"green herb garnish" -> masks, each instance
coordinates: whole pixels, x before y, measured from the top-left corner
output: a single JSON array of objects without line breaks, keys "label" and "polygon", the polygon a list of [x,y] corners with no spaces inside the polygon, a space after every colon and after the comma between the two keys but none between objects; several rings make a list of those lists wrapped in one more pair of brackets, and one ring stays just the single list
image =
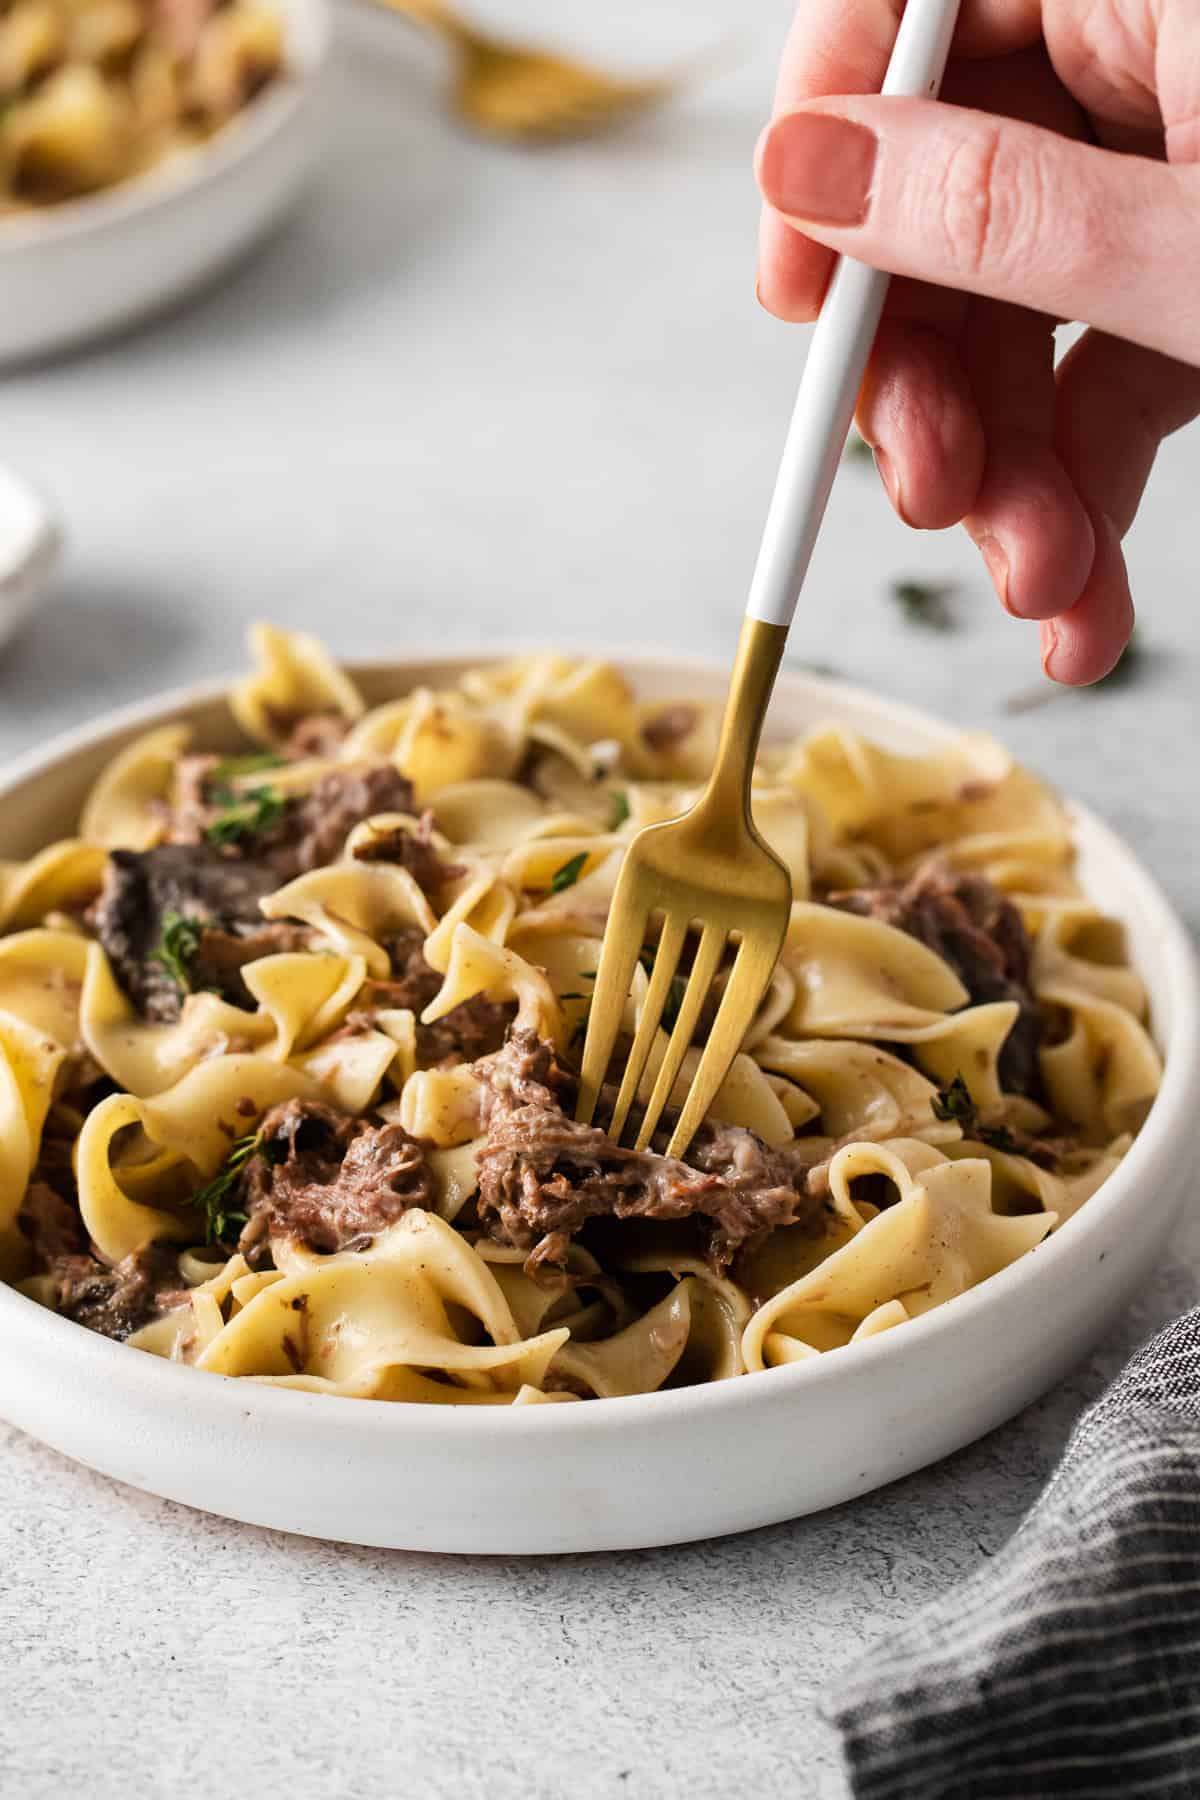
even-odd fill
[{"label": "green herb garnish", "polygon": [[282,819],[286,802],[277,790],[268,786],[258,786],[241,795],[226,787],[213,788],[213,799],[224,808],[206,829],[207,840],[218,845],[229,845],[247,836],[256,836],[269,830]]},{"label": "green herb garnish", "polygon": [[580,877],[588,858],[588,854],[585,850],[570,858],[553,873],[551,880],[551,893],[557,894],[575,885]]},{"label": "green herb garnish", "polygon": [[977,1117],[977,1109],[961,1073],[957,1073],[949,1084],[940,1090],[931,1103],[935,1117],[942,1121],[953,1121],[962,1125],[965,1131],[968,1126],[974,1127]]},{"label": "green herb garnish", "polygon": [[931,1103],[935,1117],[943,1121],[952,1121],[959,1124],[965,1138],[974,1139],[999,1152],[1011,1154],[1022,1154],[1015,1135],[1005,1126],[986,1126],[980,1123],[977,1108],[963,1077],[959,1072],[948,1085],[940,1090]]},{"label": "green herb garnish", "polygon": [[957,584],[903,580],[892,581],[890,591],[910,622],[927,628],[943,631],[953,630],[957,622],[947,602],[957,591]]},{"label": "green herb garnish", "polygon": [[628,796],[625,790],[615,790],[612,796],[612,805],[608,825],[608,830],[615,833],[630,817],[630,808]]},{"label": "green herb garnish", "polygon": [[247,1216],[244,1212],[227,1208],[225,1202],[244,1168],[264,1148],[261,1134],[255,1133],[236,1140],[226,1160],[213,1178],[192,1196],[189,1205],[203,1211],[205,1218],[205,1243],[211,1244],[225,1237],[229,1226],[246,1224]]},{"label": "green herb garnish", "polygon": [[189,966],[199,947],[203,927],[199,922],[176,911],[168,910],[162,916],[160,941],[150,958],[161,965],[178,988],[185,994],[192,991],[192,980]]},{"label": "green herb garnish", "polygon": [[857,431],[852,429],[847,441],[844,451],[844,460],[854,462],[874,462],[874,449]]}]

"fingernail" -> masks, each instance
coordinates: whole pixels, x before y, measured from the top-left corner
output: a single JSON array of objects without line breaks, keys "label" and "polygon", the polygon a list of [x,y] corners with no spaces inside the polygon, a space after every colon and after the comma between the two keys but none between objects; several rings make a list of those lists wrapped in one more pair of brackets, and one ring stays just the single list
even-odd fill
[{"label": "fingernail", "polygon": [[1007,610],[1016,616],[1009,598],[1009,560],[1002,546],[994,536],[988,535],[977,540],[977,546],[990,574],[998,596]]},{"label": "fingernail", "polygon": [[1058,634],[1052,622],[1044,621],[1041,626],[1041,638],[1042,664],[1045,675],[1051,679],[1058,679],[1054,664],[1059,644]]},{"label": "fingernail", "polygon": [[816,223],[847,226],[861,224],[867,216],[878,150],[878,139],[868,128],[834,115],[817,112],[798,112],[776,119],[765,134],[759,154],[759,182],[765,197],[779,212]]},{"label": "fingernail", "polygon": [[893,463],[887,452],[879,448],[873,448],[873,454],[876,467],[891,502],[897,514],[904,523],[909,523],[904,507],[901,485]]}]

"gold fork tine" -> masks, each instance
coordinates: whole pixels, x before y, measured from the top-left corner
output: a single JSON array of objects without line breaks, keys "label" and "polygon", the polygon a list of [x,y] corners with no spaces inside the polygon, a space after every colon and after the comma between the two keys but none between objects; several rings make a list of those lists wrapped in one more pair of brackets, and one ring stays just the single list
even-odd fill
[{"label": "gold fork tine", "polygon": [[786,933],[786,925],[774,944],[760,935],[745,938],[738,948],[736,958],[703,1053],[668,1147],[667,1155],[681,1156],[703,1121],[743,1041],[767,987]]},{"label": "gold fork tine", "polygon": [[650,981],[634,1041],[626,1066],[609,1132],[614,1141],[619,1141],[632,1103],[640,1086],[642,1075],[660,1023],[671,983],[674,978],[686,936],[688,921],[680,915],[672,915],[665,920],[662,935],[656,950]]},{"label": "gold fork tine", "polygon": [[636,1148],[643,1149],[650,1141],[664,1107],[668,1102],[693,1035],[702,1004],[709,991],[725,946],[726,933],[722,927],[705,926],[676,1021],[636,1141]]},{"label": "gold fork tine", "polygon": [[624,869],[616,885],[612,905],[614,914],[622,919],[623,930],[619,933],[608,929],[605,934],[589,1012],[576,1115],[579,1122],[591,1123],[611,1056],[643,940],[648,917],[646,910],[638,905],[630,867],[628,880]]}]

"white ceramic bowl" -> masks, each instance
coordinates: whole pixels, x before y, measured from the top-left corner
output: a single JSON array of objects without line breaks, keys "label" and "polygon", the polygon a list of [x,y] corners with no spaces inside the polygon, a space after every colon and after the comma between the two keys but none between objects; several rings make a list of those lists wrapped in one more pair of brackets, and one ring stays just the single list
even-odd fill
[{"label": "white ceramic bowl", "polygon": [[[845,1501],[942,1457],[996,1426],[1054,1383],[1096,1340],[1158,1258],[1192,1176],[1194,1123],[1200,1107],[1200,985],[1190,939],[1153,880],[1107,827],[1080,808],[1075,815],[1084,884],[1127,924],[1133,957],[1148,984],[1167,1076],[1140,1136],[1119,1169],[1058,1235],[980,1287],[889,1333],[811,1361],[714,1385],[567,1407],[492,1410],[344,1401],[257,1385],[165,1363],[97,1336],[0,1287],[0,1415],[69,1455],[128,1483],[208,1511],[275,1528],[376,1546],[452,1552],[552,1553],[652,1546],[756,1527]],[[0,858],[25,855],[72,824],[87,786],[110,755],[139,730],[186,717],[217,747],[233,742],[218,687],[210,686],[122,713],[30,756],[0,783]],[[837,719],[897,749],[929,750],[946,741],[951,729],[919,713],[854,689],[787,672],[779,680],[771,730],[796,733],[818,719]],[[723,674],[675,656],[619,659],[642,691],[721,695]],[[423,681],[449,681],[482,655],[353,667],[370,700]]]},{"label": "white ceramic bowl", "polygon": [[315,129],[314,100],[329,41],[327,0],[274,0],[286,22],[286,72],[205,146],[95,195],[0,220],[0,364],[9,365],[81,345],[166,307],[226,268],[276,221],[296,193],[309,164]]},{"label": "white ceramic bowl", "polygon": [[15,633],[23,621],[46,596],[57,566],[61,549],[61,530],[48,505],[31,485],[13,469],[0,465],[0,648]]}]

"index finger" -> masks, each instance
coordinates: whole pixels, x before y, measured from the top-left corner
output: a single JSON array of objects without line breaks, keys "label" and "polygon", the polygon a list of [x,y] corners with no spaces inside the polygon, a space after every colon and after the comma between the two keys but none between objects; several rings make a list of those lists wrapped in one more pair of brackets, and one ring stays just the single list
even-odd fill
[{"label": "index finger", "polygon": [[[801,0],[784,49],[774,98],[773,117],[821,96],[877,93],[882,85],[905,0]],[[758,297],[767,310],[793,323],[811,321],[818,313],[833,265],[834,253],[804,237],[769,207],[764,205],[759,238]],[[1035,43],[1041,32],[1041,0],[965,0],[954,44],[954,54],[973,56],[1004,54]]]}]

